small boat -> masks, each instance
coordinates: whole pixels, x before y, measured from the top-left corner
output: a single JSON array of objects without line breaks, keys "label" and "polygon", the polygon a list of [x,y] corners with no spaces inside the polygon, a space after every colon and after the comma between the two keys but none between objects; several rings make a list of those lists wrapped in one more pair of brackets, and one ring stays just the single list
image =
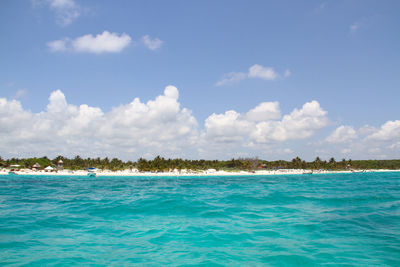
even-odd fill
[{"label": "small boat", "polygon": [[313,171],[311,170],[309,171],[303,171],[302,175],[303,174],[313,174]]},{"label": "small boat", "polygon": [[9,171],[8,174],[11,175],[19,175],[14,171]]},{"label": "small boat", "polygon": [[97,169],[93,167],[91,167],[87,169],[88,173],[87,175],[90,177],[96,177],[96,171]]}]

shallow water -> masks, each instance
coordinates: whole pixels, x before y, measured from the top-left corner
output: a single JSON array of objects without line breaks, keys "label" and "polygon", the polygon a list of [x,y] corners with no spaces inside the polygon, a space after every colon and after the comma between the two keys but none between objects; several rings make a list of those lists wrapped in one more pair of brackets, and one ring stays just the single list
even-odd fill
[{"label": "shallow water", "polygon": [[381,265],[400,266],[400,173],[361,173],[351,174],[233,177],[70,177],[0,176],[0,265],[101,265],[107,266],[136,265],[158,265],[285,266],[351,265],[356,266]]}]

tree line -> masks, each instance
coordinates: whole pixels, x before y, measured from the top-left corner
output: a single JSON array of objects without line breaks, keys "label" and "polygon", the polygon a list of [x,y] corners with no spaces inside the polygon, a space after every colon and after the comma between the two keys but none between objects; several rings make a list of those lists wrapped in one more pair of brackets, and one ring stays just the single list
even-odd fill
[{"label": "tree line", "polygon": [[72,158],[60,156],[50,159],[47,156],[39,158],[35,157],[31,158],[18,158],[2,159],[0,156],[0,167],[9,167],[12,165],[19,165],[23,168],[31,168],[35,163],[39,163],[42,167],[51,166],[56,167],[59,161],[62,160],[64,169],[77,170],[85,169],[92,167],[99,169],[106,169],[114,171],[128,169],[137,169],[141,171],[161,172],[162,171],[190,169],[191,170],[205,170],[209,169],[235,171],[235,170],[280,169],[318,169],[335,170],[358,169],[400,169],[400,159],[386,160],[358,160],[344,159],[337,161],[333,158],[327,160],[322,160],[318,157],[313,161],[305,161],[298,157],[294,158],[290,161],[281,160],[271,161],[262,160],[257,158],[242,158],[227,160],[192,160],[176,158],[175,159],[165,158],[158,156],[151,160],[141,158],[136,161],[123,161],[117,158],[83,158],[79,156]]}]

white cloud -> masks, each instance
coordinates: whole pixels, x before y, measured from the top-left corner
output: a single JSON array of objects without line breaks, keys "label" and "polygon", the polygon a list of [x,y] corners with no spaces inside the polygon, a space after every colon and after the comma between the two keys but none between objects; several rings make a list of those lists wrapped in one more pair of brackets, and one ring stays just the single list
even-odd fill
[{"label": "white cloud", "polygon": [[216,83],[216,86],[220,86],[231,83],[237,82],[247,78],[248,77],[246,73],[236,72],[230,72],[232,73],[225,74],[222,78],[221,80]]},{"label": "white cloud", "polygon": [[21,122],[29,121],[31,117],[31,113],[23,109],[20,102],[16,100],[12,100],[8,101],[8,100],[4,98],[0,98],[0,135],[2,143],[6,144],[8,138],[14,136],[19,131],[15,130],[20,127]]},{"label": "white cloud", "polygon": [[50,113],[57,113],[62,112],[67,109],[68,105],[66,99],[64,95],[60,90],[57,90],[52,92],[49,98],[49,103],[47,106],[47,111]]},{"label": "white cloud", "polygon": [[[270,81],[275,80],[281,76],[276,72],[274,68],[270,67],[265,67],[256,63],[249,68],[247,73],[245,72],[233,72],[225,74],[223,76],[220,80],[216,82],[215,86],[220,86],[232,83],[238,82],[245,79],[252,78],[256,78]],[[283,77],[288,77],[292,74],[291,73],[288,69],[284,72]]]},{"label": "white cloud", "polygon": [[259,104],[259,105],[247,112],[246,116],[248,120],[253,121],[258,121],[273,120],[281,118],[281,114],[279,106],[279,102],[264,102]]},{"label": "white cloud", "polygon": [[393,149],[400,150],[400,140],[399,142],[391,144],[389,147],[391,149]]},{"label": "white cloud", "polygon": [[378,131],[366,137],[367,140],[386,141],[394,141],[399,140],[400,142],[400,120],[395,120],[397,121],[388,121],[384,124],[381,127]]},{"label": "white cloud", "polygon": [[349,126],[340,126],[331,133],[326,139],[326,141],[333,143],[343,143],[351,141],[357,139],[358,137],[356,130],[353,127]]},{"label": "white cloud", "polygon": [[59,40],[52,41],[47,43],[47,45],[52,52],[59,52],[68,51],[83,52],[99,54],[104,53],[116,53],[120,52],[124,49],[129,45],[131,41],[131,37],[124,33],[120,34],[116,33],[111,33],[105,30],[104,32],[95,36],[89,34],[73,39],[66,38]]},{"label": "white cloud", "polygon": [[289,114],[287,114],[282,117],[278,102],[265,102],[258,105],[254,108],[243,114],[233,110],[227,111],[221,114],[213,114],[206,119],[204,129],[201,133],[199,141],[199,154],[204,157],[210,158],[210,156],[220,158],[226,158],[243,155],[258,155],[271,157],[276,159],[278,155],[288,156],[293,153],[293,149],[287,146],[287,144],[296,140],[306,139],[328,124],[327,112],[322,109],[317,101],[306,102],[301,109],[295,109]]},{"label": "white cloud", "polygon": [[400,152],[398,144],[400,144],[400,120],[394,121],[386,121],[381,127],[377,128],[369,125],[365,125],[357,129],[351,126],[341,126],[336,129],[323,141],[317,145],[327,147],[332,155],[339,152],[353,158],[362,159],[368,159],[387,158],[389,157],[396,158],[400,156]]},{"label": "white cloud", "polygon": [[66,51],[67,49],[67,44],[68,40],[66,39],[62,40],[58,40],[52,41],[47,43],[48,48],[49,46],[50,51],[55,52],[59,52]]},{"label": "white cloud", "polygon": [[300,139],[304,139],[313,135],[317,130],[326,126],[328,122],[326,115],[327,113],[322,109],[317,101],[305,103],[300,110],[295,109],[289,114],[284,116],[281,120],[276,120],[280,118],[279,102],[270,102],[262,103],[255,108],[249,111],[246,115],[242,115],[233,110],[225,112],[225,114],[213,114],[206,119],[205,130],[204,137],[215,142],[234,142],[244,140],[249,143],[270,143],[278,141],[283,141]]},{"label": "white cloud", "polygon": [[251,122],[248,121],[235,111],[231,110],[226,112],[223,114],[213,114],[208,117],[205,122],[205,130],[208,138],[212,139],[217,142],[234,142],[243,140],[250,132],[252,127],[254,127]]},{"label": "white cloud", "polygon": [[345,148],[341,150],[341,153],[344,154],[350,154],[351,153],[351,149],[347,148]]},{"label": "white cloud", "polygon": [[317,101],[312,101],[304,104],[301,109],[295,109],[289,114],[284,116],[281,121],[265,121],[261,122],[256,125],[256,131],[252,133],[252,138],[260,143],[268,143],[274,141],[281,141],[303,139],[310,137],[318,130],[324,127],[328,124],[327,112],[322,109]]},{"label": "white cloud", "polygon": [[94,36],[90,34],[79,37],[72,41],[72,46],[76,52],[86,52],[99,54],[100,53],[105,53],[109,52],[113,53],[120,52],[128,46],[131,41],[131,37],[124,33],[120,35],[116,33],[111,33],[105,30],[102,34],[98,34]]},{"label": "white cloud", "polygon": [[311,101],[287,114],[282,114],[278,102],[264,102],[245,112],[238,112],[234,110],[211,114],[200,127],[189,109],[180,106],[179,100],[179,90],[173,86],[167,86],[162,94],[147,102],[142,102],[139,98],[135,98],[129,103],[115,107],[111,111],[105,112],[100,108],[86,105],[73,105],[68,103],[66,97],[60,90],[56,90],[50,95],[47,107],[41,112],[35,113],[23,108],[20,101],[0,98],[0,149],[2,157],[47,155],[51,157],[60,154],[71,156],[78,154],[82,156],[115,156],[127,159],[134,159],[146,155],[150,157],[158,154],[168,157],[192,157],[219,158],[259,156],[269,159],[288,157],[294,153],[301,156],[315,158],[315,151],[326,151],[323,156],[330,157],[340,157],[344,156],[359,159],[393,157],[400,157],[400,120],[388,121],[378,128],[363,126],[357,130],[352,126],[340,126],[321,142],[310,143],[310,138],[329,124],[327,113],[317,101]]},{"label": "white cloud", "polygon": [[291,154],[295,152],[293,150],[289,148],[286,148],[282,150],[282,154]]},{"label": "white cloud", "polygon": [[72,156],[78,154],[86,156],[116,155],[125,158],[132,158],[142,156],[150,151],[153,155],[161,154],[167,156],[179,155],[182,151],[194,146],[197,139],[197,122],[188,109],[180,107],[178,100],[179,92],[174,86],[167,86],[162,96],[143,104],[137,97],[129,104],[119,106],[106,113],[99,108],[86,105],[75,106],[68,103],[63,93],[59,90],[52,92],[46,110],[38,113],[33,113],[23,109],[19,101],[0,98],[0,150],[8,156],[39,155],[55,156],[61,154]]},{"label": "white cloud", "polygon": [[266,80],[275,80],[278,76],[278,75],[273,68],[269,67],[264,67],[260,65],[256,64],[249,68],[248,76],[251,78],[258,78]]},{"label": "white cloud", "polygon": [[375,127],[369,125],[365,125],[363,126],[358,129],[358,133],[361,135],[366,136],[366,135],[370,135],[378,131],[379,130]]},{"label": "white cloud", "polygon": [[157,38],[152,38],[151,39],[149,35],[146,35],[141,38],[141,42],[149,49],[151,50],[155,50],[159,49],[162,45],[163,43],[164,42]]},{"label": "white cloud", "polygon": [[61,25],[62,26],[66,26],[70,24],[79,17],[81,16],[83,10],[81,6],[77,4],[74,0],[32,0],[33,4],[36,5],[46,5],[54,12],[56,19],[57,24]]}]

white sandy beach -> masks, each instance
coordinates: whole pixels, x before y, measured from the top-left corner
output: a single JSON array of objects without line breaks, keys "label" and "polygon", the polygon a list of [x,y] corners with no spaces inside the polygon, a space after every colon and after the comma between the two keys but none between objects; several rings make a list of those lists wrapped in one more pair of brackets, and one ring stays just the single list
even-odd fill
[{"label": "white sandy beach", "polygon": [[[219,171],[211,169],[212,170],[196,171],[187,170],[164,172],[140,172],[135,169],[131,170],[116,171],[104,170],[98,170],[95,172],[97,177],[104,176],[245,176],[268,175],[286,175],[313,174],[323,174],[346,173],[369,172],[399,172],[400,170],[378,169],[380,170],[350,170],[340,171],[318,170],[291,169],[269,170],[243,171]],[[49,172],[43,170],[35,171],[28,169],[23,169],[18,171],[14,171],[14,175],[31,175],[54,176],[87,176],[90,172],[83,170],[72,171],[68,170]],[[9,175],[9,170],[7,169],[0,170],[0,175]]]}]

